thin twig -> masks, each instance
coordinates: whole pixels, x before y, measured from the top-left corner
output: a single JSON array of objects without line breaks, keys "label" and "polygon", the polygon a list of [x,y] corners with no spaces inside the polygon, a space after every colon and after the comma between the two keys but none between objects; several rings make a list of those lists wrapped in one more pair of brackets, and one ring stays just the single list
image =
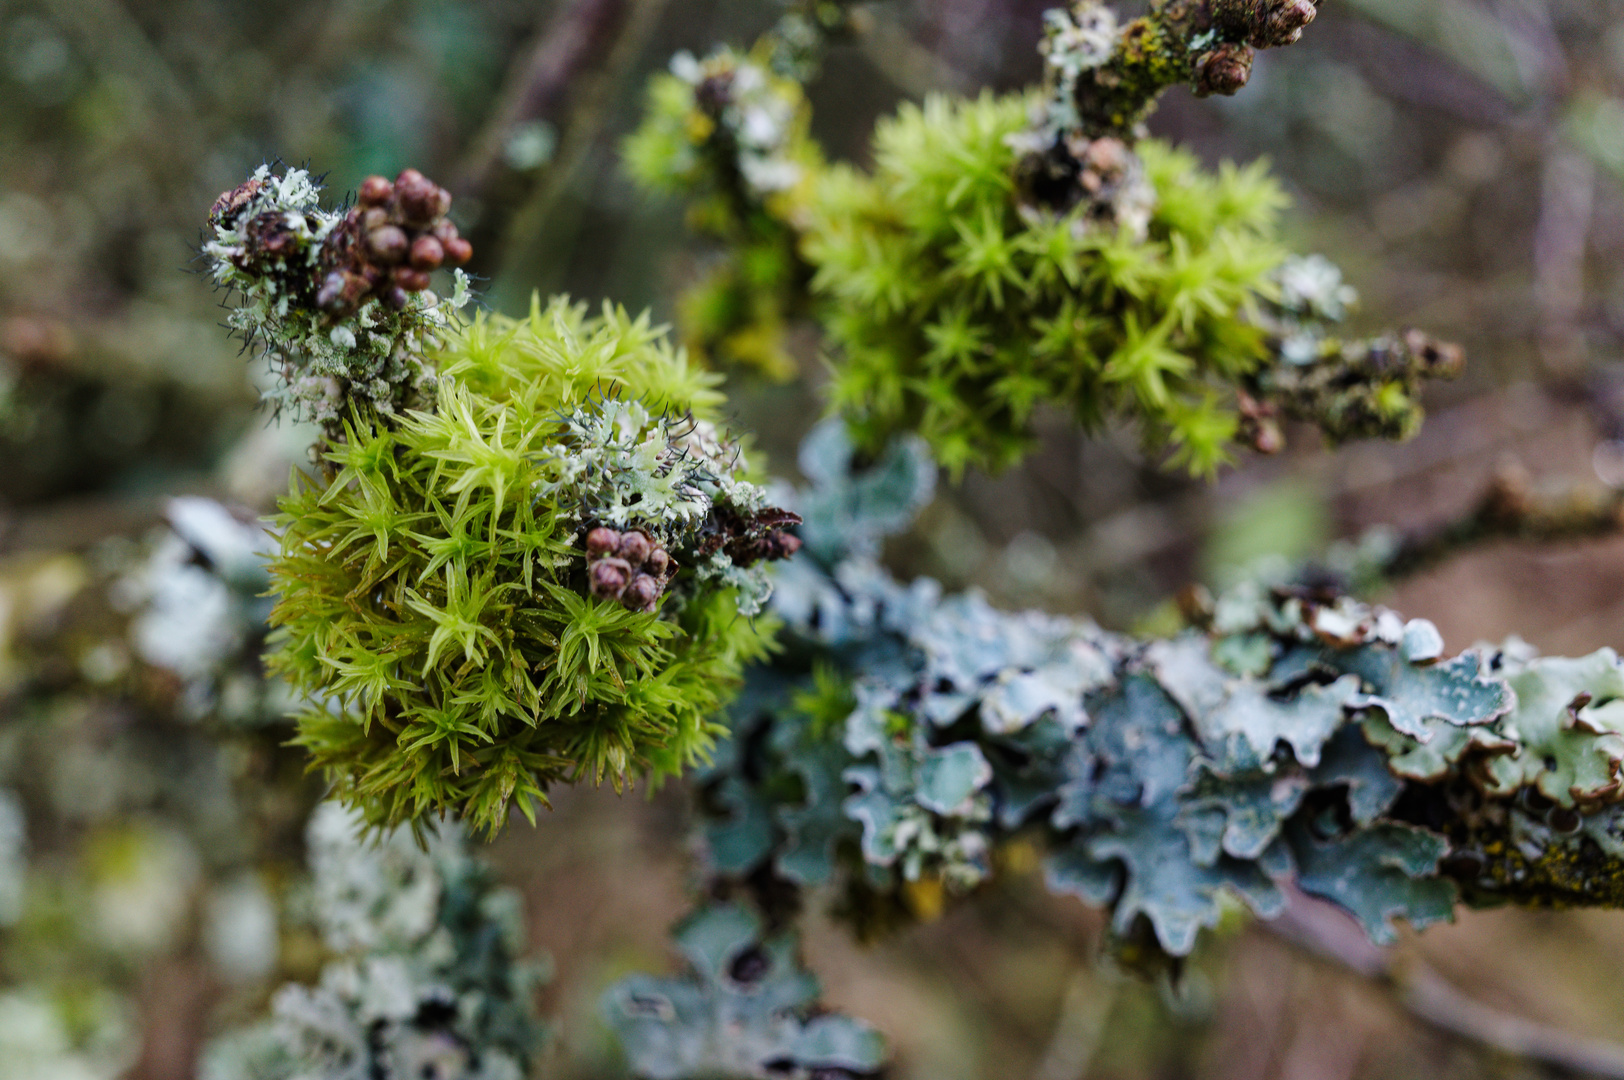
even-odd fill
[{"label": "thin twig", "polygon": [[1530,475],[1520,466],[1509,462],[1498,468],[1486,491],[1465,518],[1405,536],[1383,566],[1383,575],[1390,580],[1405,577],[1426,569],[1463,550],[1499,539],[1546,543],[1613,536],[1624,532],[1624,493],[1608,489],[1575,488],[1554,497],[1536,492]]},{"label": "thin twig", "polygon": [[1400,959],[1389,950],[1373,945],[1352,920],[1334,908],[1292,888],[1284,914],[1260,925],[1266,930],[1316,957],[1383,985],[1405,1012],[1438,1032],[1502,1055],[1532,1062],[1575,1075],[1624,1080],[1624,1045],[1580,1037],[1495,1009],[1467,997],[1431,968],[1413,958]]},{"label": "thin twig", "polygon": [[[613,62],[640,6],[638,0],[568,0],[510,76],[491,121],[476,141],[470,161],[453,190],[461,204],[475,215],[464,230],[473,245],[479,271],[490,274],[501,265],[502,242],[515,215],[528,203],[571,143],[579,141],[581,122],[595,120]],[[543,143],[528,156],[514,154],[515,139],[526,137]]]},{"label": "thin twig", "polygon": [[1095,971],[1077,973],[1069,983],[1050,1043],[1033,1074],[1034,1080],[1075,1080],[1088,1074],[1089,1067],[1098,1050],[1117,997],[1121,980],[1102,967]]}]

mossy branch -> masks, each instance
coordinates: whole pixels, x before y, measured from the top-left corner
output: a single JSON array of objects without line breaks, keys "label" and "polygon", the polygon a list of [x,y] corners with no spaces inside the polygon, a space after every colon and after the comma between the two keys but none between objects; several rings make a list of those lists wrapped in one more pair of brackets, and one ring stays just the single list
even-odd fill
[{"label": "mossy branch", "polygon": [[[1071,61],[1056,64],[1061,50],[1086,35],[1062,31],[1050,36],[1050,62],[1062,70],[1074,65],[1075,75],[1069,85],[1058,87],[1075,111],[1075,133],[1089,139],[1110,136],[1133,142],[1142,134],[1142,126],[1163,92],[1176,85],[1189,85],[1198,95],[1232,95],[1248,82],[1256,50],[1294,44],[1316,16],[1315,0],[1156,0],[1150,12],[1120,28],[1107,59],[1093,65]],[[1078,32],[1103,25],[1098,14],[1106,8],[1096,0],[1082,0],[1073,8],[1072,21]]]},{"label": "mossy branch", "polygon": [[[783,653],[752,673],[700,795],[712,897],[759,911],[751,926],[785,927],[798,915],[804,889],[834,885],[842,898],[836,910],[864,938],[940,914],[946,905],[1045,851],[1048,887],[1109,910],[1110,946],[1120,964],[1148,974],[1176,972],[1200,936],[1239,904],[1293,932],[1293,896],[1309,894],[1351,913],[1376,946],[1394,942],[1398,920],[1418,928],[1452,919],[1458,904],[1624,908],[1624,663],[1609,649],[1578,659],[1538,657],[1519,645],[1446,657],[1437,629],[1315,586],[1243,586],[1204,608],[1191,631],[1167,640],[1136,642],[1079,620],[993,610],[979,595],[943,596],[932,582],[897,583],[871,560],[880,538],[929,496],[929,463],[916,444],[902,444],[861,470],[839,428],[826,426],[804,447],[801,467],[817,486],[801,494],[803,556],[782,571],[775,605],[788,630]],[[718,976],[691,990],[710,1004],[657,1022],[632,1007],[638,982],[611,996],[611,1018],[631,1042],[634,1061],[671,1044],[706,1045],[703,1018],[722,1012],[739,988]],[[1497,1036],[1457,1010],[1436,1022],[1482,1042]],[[1404,984],[1428,1008],[1463,1004],[1431,984]],[[766,1026],[735,1045],[741,1055],[768,1047]],[[731,1075],[750,1076],[764,1058],[740,1063]]]}]

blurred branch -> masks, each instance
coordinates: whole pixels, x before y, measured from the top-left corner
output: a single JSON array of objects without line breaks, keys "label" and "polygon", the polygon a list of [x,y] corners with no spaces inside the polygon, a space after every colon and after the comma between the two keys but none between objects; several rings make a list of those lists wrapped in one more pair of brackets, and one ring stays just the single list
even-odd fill
[{"label": "blurred branch", "polygon": [[1579,1037],[1486,1006],[1468,997],[1420,960],[1397,957],[1392,951],[1373,945],[1355,923],[1330,905],[1308,897],[1293,888],[1287,890],[1287,905],[1281,917],[1258,923],[1263,928],[1317,958],[1339,966],[1390,989],[1394,1001],[1416,1019],[1440,1033],[1496,1053],[1577,1075],[1624,1080],[1624,1045]]},{"label": "blurred branch", "polygon": [[545,204],[568,177],[582,150],[593,141],[617,75],[636,54],[667,0],[568,0],[511,74],[492,122],[479,137],[463,174],[452,190],[472,216],[464,232],[473,244],[477,270],[488,275],[499,269],[516,217],[539,198]]},{"label": "blurred branch", "polygon": [[[1146,14],[1117,30],[1113,15],[1092,2],[1078,4],[1071,16],[1082,21],[1052,25],[1046,44],[1051,65],[1057,64],[1065,74],[1058,90],[1068,100],[1081,135],[1091,139],[1109,135],[1132,142],[1162,93],[1172,86],[1188,83],[1201,95],[1233,95],[1248,82],[1256,50],[1281,47],[1295,43],[1318,13],[1314,0],[1158,0]],[[1102,38],[1113,38],[1102,62],[1094,54]]]},{"label": "blurred branch", "polygon": [[1462,551],[1495,540],[1507,539],[1543,543],[1611,536],[1624,533],[1624,494],[1610,489],[1599,490],[1575,488],[1553,496],[1536,492],[1531,476],[1520,466],[1508,461],[1497,470],[1486,491],[1466,516],[1443,526],[1407,534],[1382,569],[1387,579],[1401,578],[1425,570]]},{"label": "blurred branch", "polygon": [[1078,972],[1068,985],[1052,1037],[1033,1074],[1034,1080],[1071,1080],[1086,1076],[1105,1034],[1106,1025],[1116,1003],[1121,980],[1105,968],[1092,972]]},{"label": "blurred branch", "polygon": [[963,93],[971,89],[971,81],[967,75],[929,49],[914,40],[893,11],[883,9],[877,12],[868,31],[857,38],[858,45],[865,58],[897,86],[911,96],[922,97],[931,92],[948,91]]}]

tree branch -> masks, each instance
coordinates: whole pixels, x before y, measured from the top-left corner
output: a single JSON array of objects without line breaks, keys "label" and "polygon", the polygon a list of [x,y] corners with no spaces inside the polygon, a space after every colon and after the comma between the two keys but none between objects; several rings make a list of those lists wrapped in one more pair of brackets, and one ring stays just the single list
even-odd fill
[{"label": "tree branch", "polygon": [[595,128],[615,57],[635,23],[641,0],[572,0],[560,10],[510,77],[494,119],[477,140],[466,169],[452,189],[471,215],[466,232],[477,253],[476,269],[488,275],[500,266],[504,239],[515,217],[543,185],[571,144],[586,139],[585,130]]},{"label": "tree branch", "polygon": [[1538,493],[1528,471],[1512,461],[1501,466],[1472,510],[1459,520],[1404,536],[1381,570],[1389,580],[1420,573],[1467,549],[1501,539],[1545,543],[1614,536],[1624,531],[1624,493],[1612,490],[1577,488],[1554,495]]},{"label": "tree branch", "polygon": [[1390,950],[1373,945],[1354,923],[1330,905],[1310,898],[1292,887],[1284,914],[1259,926],[1317,958],[1388,987],[1395,1002],[1416,1019],[1440,1033],[1494,1052],[1580,1075],[1624,1079],[1624,1046],[1604,1041],[1586,1039],[1488,1007],[1466,996],[1429,966],[1412,958],[1399,958]]},{"label": "tree branch", "polygon": [[[1313,0],[1156,0],[1149,13],[1122,28],[1109,60],[1079,72],[1070,91],[1082,134],[1090,138],[1112,136],[1132,141],[1162,93],[1176,84],[1190,84],[1198,94],[1233,95],[1248,82],[1256,50],[1293,44],[1318,13]],[[1079,25],[1102,9],[1093,1],[1077,4],[1076,17]]]}]

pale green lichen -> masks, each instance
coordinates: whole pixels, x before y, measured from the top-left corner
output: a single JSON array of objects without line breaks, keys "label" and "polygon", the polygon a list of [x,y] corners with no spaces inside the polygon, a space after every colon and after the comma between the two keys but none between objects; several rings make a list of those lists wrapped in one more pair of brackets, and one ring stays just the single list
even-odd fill
[{"label": "pale green lichen", "polygon": [[424,847],[406,830],[369,842],[363,820],[335,803],[323,803],[311,818],[308,837],[313,881],[312,910],[326,946],[334,955],[315,986],[285,985],[273,998],[274,1021],[225,1036],[207,1048],[200,1073],[205,1080],[410,1080],[433,1076],[459,1080],[523,1080],[546,1035],[530,1000],[542,970],[519,960],[525,946],[518,893],[496,886],[489,870],[467,854],[455,825],[426,830]]}]

